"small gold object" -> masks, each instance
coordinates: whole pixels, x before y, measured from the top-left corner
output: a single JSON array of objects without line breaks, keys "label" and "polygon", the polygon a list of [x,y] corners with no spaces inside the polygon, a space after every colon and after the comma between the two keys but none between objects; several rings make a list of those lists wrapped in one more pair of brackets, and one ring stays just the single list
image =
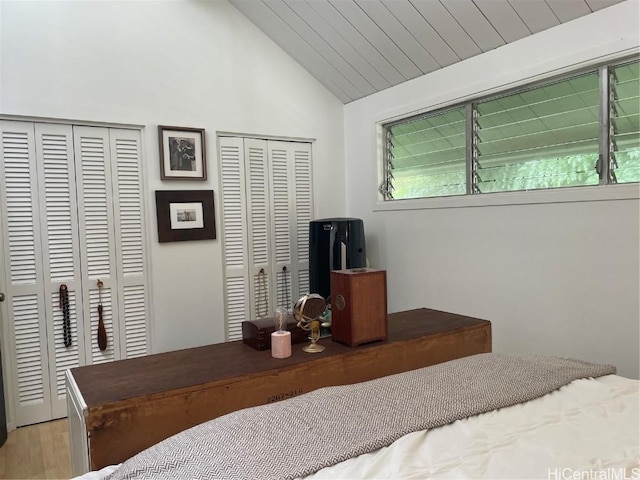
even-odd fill
[{"label": "small gold object", "polygon": [[309,338],[311,343],[303,348],[303,351],[310,353],[318,353],[323,351],[325,347],[317,343],[320,337],[320,321],[317,319],[324,313],[326,306],[326,301],[321,295],[309,293],[301,297],[295,305],[293,311],[294,318],[298,321],[297,325],[302,329],[310,332]]}]

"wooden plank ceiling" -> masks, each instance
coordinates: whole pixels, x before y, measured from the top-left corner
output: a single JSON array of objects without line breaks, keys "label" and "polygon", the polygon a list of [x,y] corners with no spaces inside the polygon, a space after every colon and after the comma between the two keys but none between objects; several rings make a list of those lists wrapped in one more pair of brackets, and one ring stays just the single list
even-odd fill
[{"label": "wooden plank ceiling", "polygon": [[237,8],[344,103],[355,100],[495,48],[617,3],[623,0],[229,0]]}]

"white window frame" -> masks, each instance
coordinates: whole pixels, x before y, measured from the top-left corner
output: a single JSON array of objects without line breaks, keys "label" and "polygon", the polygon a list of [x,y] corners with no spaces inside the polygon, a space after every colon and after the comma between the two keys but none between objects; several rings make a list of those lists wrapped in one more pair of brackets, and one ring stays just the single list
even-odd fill
[{"label": "white window frame", "polygon": [[629,62],[638,61],[638,53],[634,51],[634,55],[614,56],[594,60],[578,66],[574,65],[533,77],[527,77],[515,82],[495,87],[478,94],[462,96],[434,105],[429,108],[391,115],[376,121],[375,125],[378,181],[376,185],[377,195],[373,211],[385,211],[473,207],[511,205],[537,204],[640,199],[640,184],[632,183],[569,187],[501,192],[486,194],[469,194],[450,196],[386,200],[378,188],[386,178],[386,126],[406,119],[461,106],[507,94],[570,77],[607,66],[612,67]]}]

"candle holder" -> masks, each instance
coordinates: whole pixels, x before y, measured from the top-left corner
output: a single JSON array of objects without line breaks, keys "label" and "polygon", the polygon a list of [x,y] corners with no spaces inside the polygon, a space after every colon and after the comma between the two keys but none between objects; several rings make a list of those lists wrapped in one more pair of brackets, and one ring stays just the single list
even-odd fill
[{"label": "candle holder", "polygon": [[287,310],[279,306],[275,311],[274,316],[274,324],[275,330],[271,335],[271,347],[272,357],[281,359],[290,357],[292,353],[291,344],[291,332],[287,331],[286,327],[288,316]]}]

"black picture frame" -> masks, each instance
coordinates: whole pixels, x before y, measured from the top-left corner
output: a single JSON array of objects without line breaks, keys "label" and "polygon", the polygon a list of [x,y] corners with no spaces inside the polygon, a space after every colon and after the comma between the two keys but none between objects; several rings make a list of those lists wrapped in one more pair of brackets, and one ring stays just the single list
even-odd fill
[{"label": "black picture frame", "polygon": [[156,205],[158,232],[158,242],[167,242],[216,239],[214,201],[214,190],[157,190],[156,195]]},{"label": "black picture frame", "polygon": [[206,180],[207,176],[206,169],[206,157],[205,130],[201,128],[180,127],[159,125],[158,129],[160,170],[162,180]]}]

